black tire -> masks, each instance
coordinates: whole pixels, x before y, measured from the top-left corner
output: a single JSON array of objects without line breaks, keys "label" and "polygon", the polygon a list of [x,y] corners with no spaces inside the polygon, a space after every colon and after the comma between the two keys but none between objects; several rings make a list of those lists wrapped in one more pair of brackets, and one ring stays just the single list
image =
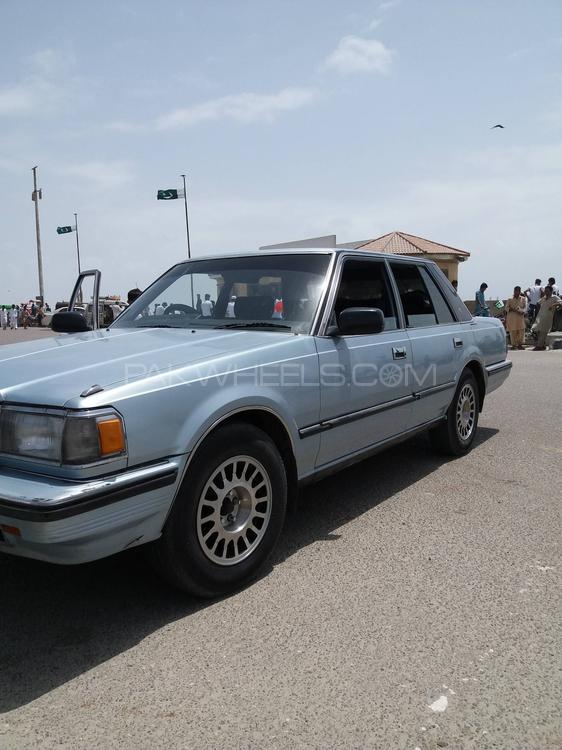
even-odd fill
[{"label": "black tire", "polygon": [[[452,456],[459,456],[468,452],[473,444],[478,425],[480,396],[479,389],[476,379],[472,372],[465,370],[461,377],[453,399],[448,409],[446,421],[429,431],[430,440],[433,448],[439,453]],[[473,408],[470,412],[470,422],[467,415],[459,422],[460,415],[458,414],[468,402],[467,413],[470,409],[471,402]]]},{"label": "black tire", "polygon": [[[287,478],[283,461],[273,441],[261,430],[249,424],[236,423],[222,427],[205,441],[189,466],[160,539],[151,548],[151,559],[158,571],[174,586],[194,596],[211,598],[235,591],[258,575],[275,548],[284,523],[287,504]],[[240,483],[240,487],[233,489],[221,499],[218,488],[220,478],[233,484]],[[216,532],[218,541],[214,551],[203,545],[212,543]],[[244,460],[233,461],[231,474],[229,461],[234,458],[249,459],[244,466]],[[268,517],[257,530],[255,526],[266,513]],[[240,530],[244,514],[247,524]],[[228,539],[221,548],[220,537]],[[260,474],[267,475],[260,484]],[[251,474],[252,465],[257,473]]]}]

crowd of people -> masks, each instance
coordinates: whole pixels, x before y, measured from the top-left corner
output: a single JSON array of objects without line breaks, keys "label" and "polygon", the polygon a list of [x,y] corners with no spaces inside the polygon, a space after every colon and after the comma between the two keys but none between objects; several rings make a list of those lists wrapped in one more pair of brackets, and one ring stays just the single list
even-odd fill
[{"label": "crowd of people", "polygon": [[[515,286],[512,295],[506,302],[504,308],[506,329],[509,334],[511,348],[521,350],[525,348],[525,334],[528,326],[535,341],[534,351],[542,351],[546,350],[547,336],[552,330],[556,330],[555,317],[557,311],[562,309],[562,298],[554,277],[549,277],[548,282],[543,288],[541,279],[537,278],[534,284],[523,291],[520,285]],[[484,297],[488,285],[483,282],[475,295],[475,308],[474,315],[488,317],[492,315]]]},{"label": "crowd of people", "polygon": [[13,330],[19,327],[26,328],[30,326],[41,326],[44,318],[45,312],[51,312],[48,304],[44,307],[33,300],[29,300],[29,302],[25,303],[0,306],[0,325],[3,331],[9,328]]}]

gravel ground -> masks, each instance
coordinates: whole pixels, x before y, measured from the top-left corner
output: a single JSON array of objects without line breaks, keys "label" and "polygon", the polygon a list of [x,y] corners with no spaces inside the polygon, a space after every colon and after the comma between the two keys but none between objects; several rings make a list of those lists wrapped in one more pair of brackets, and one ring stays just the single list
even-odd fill
[{"label": "gravel ground", "polygon": [[289,519],[273,564],[259,581],[232,597],[209,603],[196,602],[167,588],[148,569],[137,551],[78,568],[63,568],[0,556],[2,603],[0,622],[0,748],[185,748],[202,749],[266,748],[479,749],[548,750],[562,747],[562,556],[561,552],[562,504],[562,352],[533,353],[513,352],[514,367],[509,381],[487,400],[476,445],[469,455],[451,462],[434,456],[422,436],[307,489],[298,512]]}]

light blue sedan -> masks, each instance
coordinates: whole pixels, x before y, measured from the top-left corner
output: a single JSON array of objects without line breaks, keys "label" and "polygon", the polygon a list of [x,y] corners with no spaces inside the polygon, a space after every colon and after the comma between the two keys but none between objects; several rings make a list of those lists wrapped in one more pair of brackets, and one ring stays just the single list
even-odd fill
[{"label": "light blue sedan", "polygon": [[[150,286],[108,329],[99,329],[96,319],[86,321],[75,307],[80,294],[76,288],[68,311],[54,315],[53,328],[65,335],[0,348],[0,551],[67,565],[94,560],[143,544],[162,573],[179,588],[200,596],[215,596],[235,589],[257,575],[277,543],[288,508],[302,486],[426,429],[436,449],[458,456],[471,449],[486,395],[504,382],[510,372],[504,329],[494,318],[473,318],[437,266],[428,261],[356,251],[316,249],[207,258],[177,264]],[[96,288],[90,309],[96,310],[99,274],[93,273]]]}]

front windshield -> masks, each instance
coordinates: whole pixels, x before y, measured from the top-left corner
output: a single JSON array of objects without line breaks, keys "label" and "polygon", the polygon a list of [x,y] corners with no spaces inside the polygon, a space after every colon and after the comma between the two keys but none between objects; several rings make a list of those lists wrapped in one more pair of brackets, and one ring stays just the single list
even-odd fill
[{"label": "front windshield", "polygon": [[321,295],[331,255],[324,253],[229,257],[187,262],[173,268],[141,295],[117,320],[112,328],[204,328],[241,329],[260,328],[283,332],[308,333]]}]

